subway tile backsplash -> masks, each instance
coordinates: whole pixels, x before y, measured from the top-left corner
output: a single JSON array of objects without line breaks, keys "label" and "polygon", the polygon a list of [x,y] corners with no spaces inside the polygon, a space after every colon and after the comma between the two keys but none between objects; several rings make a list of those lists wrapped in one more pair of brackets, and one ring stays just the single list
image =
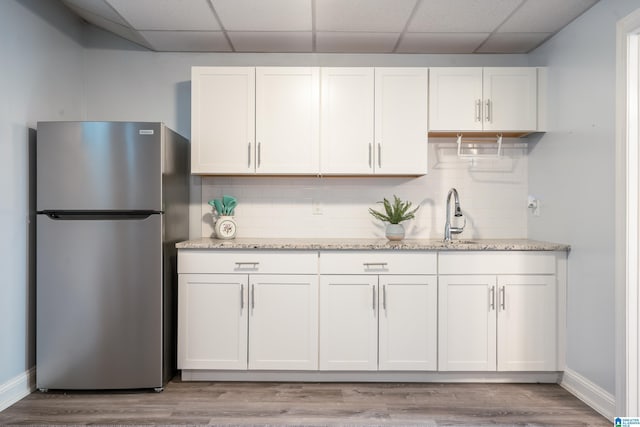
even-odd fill
[{"label": "subway tile backsplash", "polygon": [[461,208],[467,219],[465,230],[458,238],[525,238],[527,234],[527,152],[526,139],[505,139],[502,158],[496,159],[462,159],[457,157],[456,146],[451,139],[430,139],[428,174],[420,177],[272,177],[265,176],[227,177],[202,177],[202,236],[213,237],[213,211],[206,201],[228,194],[238,199],[235,217],[238,224],[238,237],[291,238],[301,237],[334,238],[384,238],[384,224],[372,217],[367,208],[379,206],[375,203],[384,197],[391,198],[395,194],[420,206],[415,219],[405,222],[406,238],[443,238],[446,196],[449,188],[456,187],[460,195]]}]

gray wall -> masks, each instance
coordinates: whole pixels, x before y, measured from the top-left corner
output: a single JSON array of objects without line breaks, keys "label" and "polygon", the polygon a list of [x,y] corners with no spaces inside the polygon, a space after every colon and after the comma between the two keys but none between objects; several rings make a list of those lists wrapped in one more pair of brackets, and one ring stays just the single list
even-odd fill
[{"label": "gray wall", "polygon": [[37,120],[52,120],[79,119],[82,108],[82,59],[83,49],[80,44],[81,26],[59,3],[43,0],[2,0],[0,4],[0,56],[2,63],[0,70],[0,199],[0,304],[0,384],[22,374],[34,365],[34,279],[34,215],[35,203],[34,174],[35,133],[29,129],[35,129]]},{"label": "gray wall", "polygon": [[615,391],[614,327],[614,198],[616,22],[640,6],[638,0],[603,0],[530,55],[530,64],[549,67],[548,131],[536,142],[530,143],[529,166],[529,191],[542,200],[541,217],[530,217],[528,226],[530,238],[567,242],[572,246],[569,262],[567,366],[613,395]]}]

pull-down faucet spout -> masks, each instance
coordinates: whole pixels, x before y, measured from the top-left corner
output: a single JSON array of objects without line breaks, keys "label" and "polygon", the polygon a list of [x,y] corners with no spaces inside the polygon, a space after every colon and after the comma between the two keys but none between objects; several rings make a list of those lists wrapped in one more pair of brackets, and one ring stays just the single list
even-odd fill
[{"label": "pull-down faucet spout", "polygon": [[462,217],[463,215],[460,208],[459,197],[457,190],[455,188],[451,188],[447,194],[446,203],[446,218],[444,234],[444,242],[452,242],[452,234],[458,234],[462,232],[466,224],[466,217],[464,220],[464,224],[460,227],[451,227],[451,198],[453,195],[454,201],[454,217]]}]

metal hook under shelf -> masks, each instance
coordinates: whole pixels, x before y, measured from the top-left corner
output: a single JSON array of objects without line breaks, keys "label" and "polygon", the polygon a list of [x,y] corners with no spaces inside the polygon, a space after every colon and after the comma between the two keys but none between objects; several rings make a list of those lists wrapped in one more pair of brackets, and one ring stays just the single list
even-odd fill
[{"label": "metal hook under shelf", "polygon": [[463,158],[469,158],[473,159],[484,158],[494,158],[501,157],[502,153],[502,144],[503,134],[497,134],[495,143],[497,144],[497,150],[495,153],[489,154],[463,153],[462,144],[468,144],[472,146],[472,148],[478,148],[475,144],[486,144],[494,141],[489,139],[467,139],[463,141],[463,136],[460,132],[457,136],[457,153],[458,157]]}]

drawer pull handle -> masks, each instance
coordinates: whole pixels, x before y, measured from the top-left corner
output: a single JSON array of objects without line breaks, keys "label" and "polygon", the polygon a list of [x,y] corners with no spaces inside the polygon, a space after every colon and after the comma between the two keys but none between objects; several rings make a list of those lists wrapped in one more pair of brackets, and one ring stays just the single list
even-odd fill
[{"label": "drawer pull handle", "polygon": [[489,293],[489,305],[490,311],[496,310],[495,309],[495,286],[491,286]]},{"label": "drawer pull handle", "polygon": [[255,286],[253,283],[251,286],[251,308],[252,310],[255,309]]},{"label": "drawer pull handle", "polygon": [[244,308],[244,284],[241,284],[240,301],[240,307],[242,311]]},{"label": "drawer pull handle", "polygon": [[386,268],[388,264],[389,263],[383,262],[376,262],[372,263],[363,263],[364,267],[368,269],[376,267],[379,268]]},{"label": "drawer pull handle", "polygon": [[376,287],[374,284],[372,287],[372,308],[375,313],[376,310]]},{"label": "drawer pull handle", "polygon": [[260,263],[258,262],[235,262],[236,267],[239,268],[246,268],[247,266],[251,266],[251,268],[258,268],[258,267]]},{"label": "drawer pull handle", "polygon": [[383,285],[383,308],[386,312],[387,308],[387,304],[386,289],[386,285]]},{"label": "drawer pull handle", "polygon": [[506,308],[505,299],[505,286],[502,286],[500,289],[500,307],[504,312]]}]

